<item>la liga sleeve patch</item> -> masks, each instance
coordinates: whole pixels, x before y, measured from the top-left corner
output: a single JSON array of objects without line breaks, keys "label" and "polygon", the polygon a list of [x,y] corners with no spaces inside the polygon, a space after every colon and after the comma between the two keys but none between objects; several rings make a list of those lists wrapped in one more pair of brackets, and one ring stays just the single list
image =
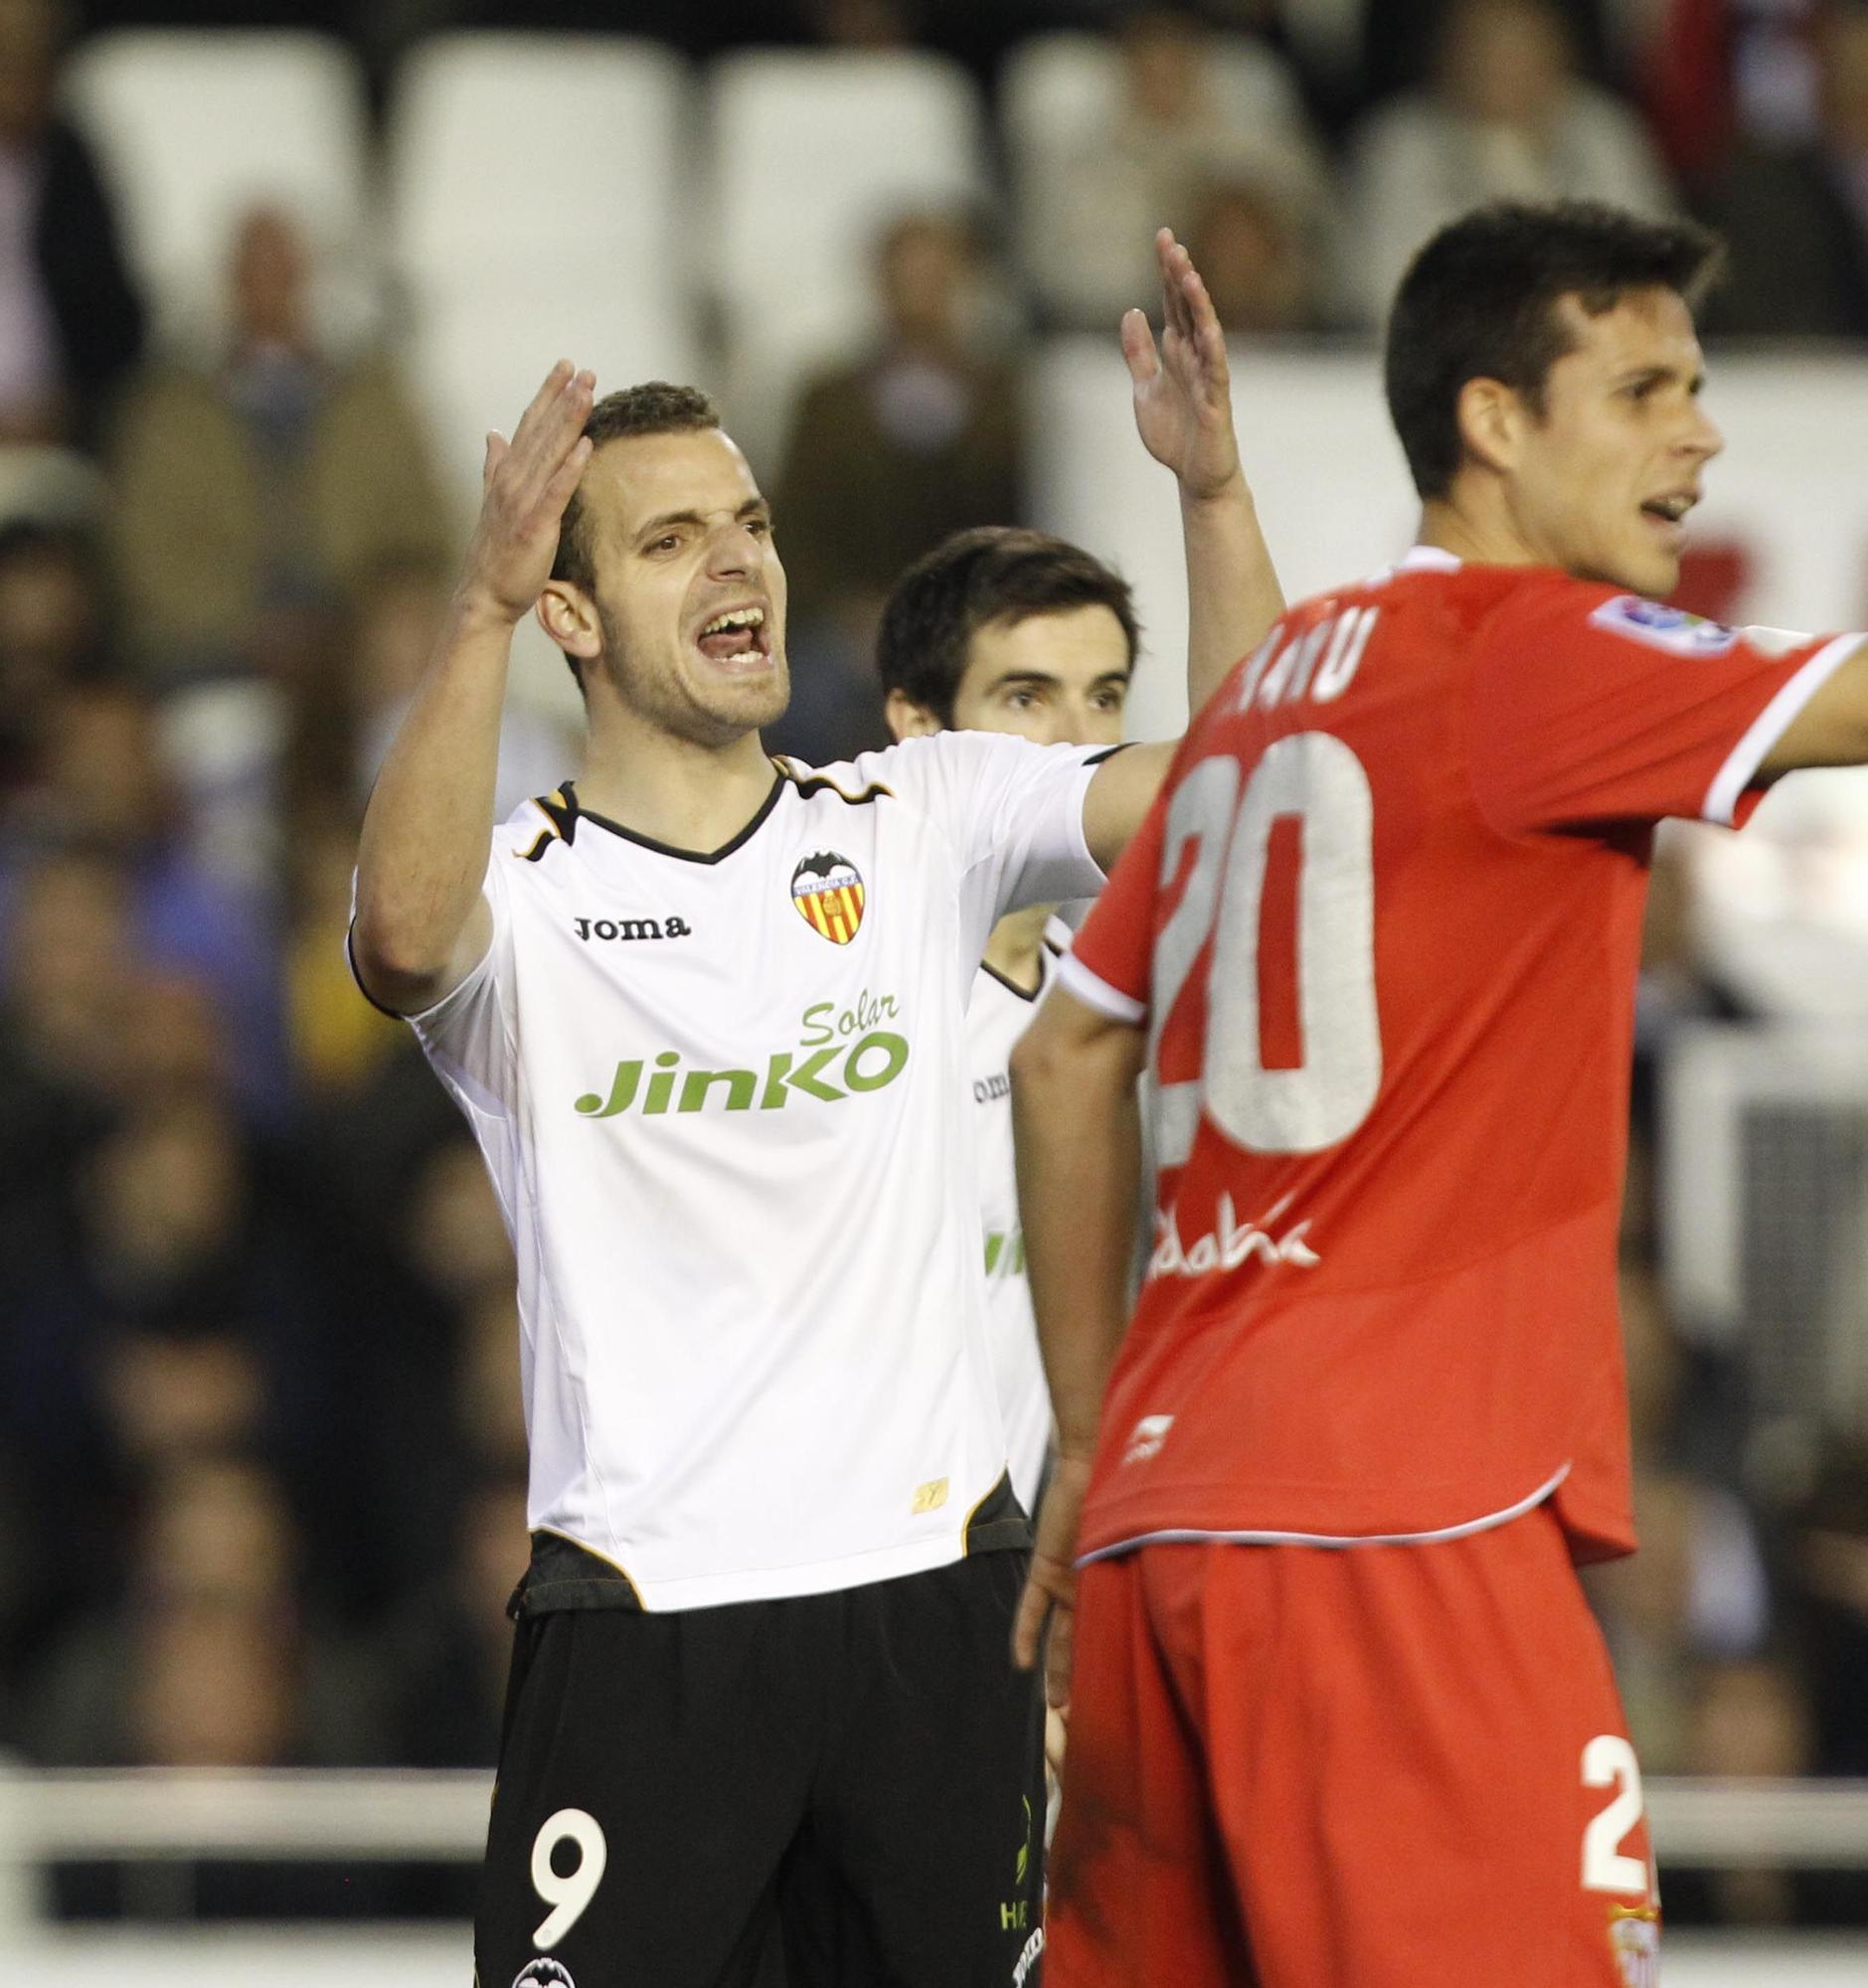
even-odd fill
[{"label": "la liga sleeve patch", "polygon": [[1619,594],[1600,604],[1589,616],[1591,624],[1664,652],[1687,658],[1707,658],[1729,654],[1743,638],[1740,630],[1640,596]]}]

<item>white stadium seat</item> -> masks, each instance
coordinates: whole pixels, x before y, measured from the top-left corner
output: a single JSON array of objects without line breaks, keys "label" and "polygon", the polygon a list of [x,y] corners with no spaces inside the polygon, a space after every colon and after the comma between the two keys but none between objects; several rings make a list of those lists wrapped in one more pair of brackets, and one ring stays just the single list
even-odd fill
[{"label": "white stadium seat", "polygon": [[801,371],[852,343],[872,321],[873,253],[878,233],[894,217],[910,208],[961,206],[979,201],[988,185],[982,108],[975,84],[960,68],[940,57],[919,53],[755,52],[727,57],[712,67],[708,123],[714,209],[711,273],[729,342],[732,423],[766,472]]},{"label": "white stadium seat", "polygon": [[147,284],[165,328],[199,327],[219,315],[233,226],[244,211],[262,200],[288,208],[305,227],[328,269],[354,262],[364,243],[368,182],[366,109],[361,72],[354,58],[333,40],[301,32],[140,30],[111,33],[80,45],[68,70],[66,105],[98,150],[118,200],[130,259]]},{"label": "white stadium seat", "polygon": [[442,35],[419,45],[401,66],[390,136],[392,257],[405,277],[448,280],[466,267],[549,267],[568,285],[588,271],[623,273],[646,293],[672,292],[684,281],[685,206],[694,171],[683,155],[689,141],[689,74],[679,58],[659,45],[614,38],[488,32]]},{"label": "white stadium seat", "polygon": [[697,357],[689,308],[690,83],[685,64],[660,46],[623,39],[487,32],[440,36],[419,46],[403,65],[394,101],[390,137],[390,255],[408,312],[410,369],[431,416],[442,466],[463,512],[476,503],[484,434],[492,426],[508,432],[548,367],[562,355],[594,368],[600,392],[646,378],[693,379]]}]

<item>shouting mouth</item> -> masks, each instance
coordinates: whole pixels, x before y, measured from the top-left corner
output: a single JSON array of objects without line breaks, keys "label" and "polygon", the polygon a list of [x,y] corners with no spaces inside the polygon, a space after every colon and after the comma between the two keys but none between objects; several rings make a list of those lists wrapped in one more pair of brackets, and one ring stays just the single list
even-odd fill
[{"label": "shouting mouth", "polygon": [[709,663],[728,668],[762,668],[770,662],[770,647],[765,610],[762,605],[751,604],[722,611],[703,624],[695,639],[696,645]]}]

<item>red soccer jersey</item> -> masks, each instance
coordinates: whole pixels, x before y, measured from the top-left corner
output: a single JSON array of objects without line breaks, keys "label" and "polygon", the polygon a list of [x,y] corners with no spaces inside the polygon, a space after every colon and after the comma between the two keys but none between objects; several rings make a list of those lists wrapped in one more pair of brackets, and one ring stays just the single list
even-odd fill
[{"label": "red soccer jersey", "polygon": [[1444,1534],[1503,1518],[1550,1493],[1582,1557],[1633,1545],[1615,1261],[1636,971],[1653,822],[1670,814],[1735,824],[1751,811],[1756,769],[1796,712],[1859,638],[1766,642],[1547,569],[1467,566],[1420,548],[1391,573],[1295,607],[1199,714],[1151,816],[1080,936],[1064,984],[1117,1019],[1147,1023],[1157,1196],[1153,1256],[1109,1391],[1081,1543],[1088,1554],[1174,1533],[1324,1540]]}]

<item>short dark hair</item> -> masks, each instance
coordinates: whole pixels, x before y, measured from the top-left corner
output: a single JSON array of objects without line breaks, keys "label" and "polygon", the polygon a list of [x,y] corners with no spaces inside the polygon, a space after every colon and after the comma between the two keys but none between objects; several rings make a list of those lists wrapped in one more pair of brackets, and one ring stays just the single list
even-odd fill
[{"label": "short dark hair", "polygon": [[911,567],[896,583],[884,608],[877,644],[878,667],[884,694],[897,690],[950,727],[972,637],[983,627],[1096,605],[1106,607],[1121,625],[1132,667],[1140,641],[1128,583],[1089,552],[1056,537],[1022,528],[979,527],[952,534]]},{"label": "short dark hair", "polygon": [[1549,369],[1572,348],[1572,337],[1555,306],[1572,295],[1590,316],[1602,316],[1632,291],[1670,288],[1693,306],[1719,272],[1724,250],[1718,238],[1693,223],[1649,220],[1595,202],[1559,202],[1547,204],[1501,203],[1479,208],[1437,233],[1417,254],[1400,285],[1387,325],[1385,383],[1389,411],[1418,492],[1427,499],[1445,496],[1464,453],[1456,414],[1460,392],[1471,379],[1494,379],[1516,391],[1541,414]]},{"label": "short dark hair", "polygon": [[[639,436],[719,428],[721,419],[711,400],[698,389],[656,381],[613,392],[595,403],[582,432],[593,443],[593,453],[612,441]],[[552,578],[591,589],[594,583],[594,557],[589,539],[580,492],[574,491],[564,514]]]}]

